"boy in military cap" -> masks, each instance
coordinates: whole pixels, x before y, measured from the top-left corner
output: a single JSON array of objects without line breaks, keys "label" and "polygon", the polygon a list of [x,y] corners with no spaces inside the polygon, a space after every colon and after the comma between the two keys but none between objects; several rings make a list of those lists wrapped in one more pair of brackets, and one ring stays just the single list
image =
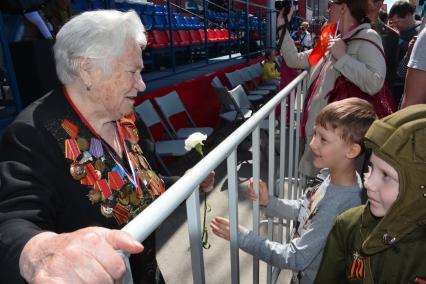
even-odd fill
[{"label": "boy in military cap", "polygon": [[365,137],[365,146],[372,150],[369,174],[364,184],[367,191],[368,201],[366,205],[350,209],[339,216],[329,236],[324,255],[315,283],[426,283],[426,167],[426,104],[406,108],[374,123],[368,131]]}]

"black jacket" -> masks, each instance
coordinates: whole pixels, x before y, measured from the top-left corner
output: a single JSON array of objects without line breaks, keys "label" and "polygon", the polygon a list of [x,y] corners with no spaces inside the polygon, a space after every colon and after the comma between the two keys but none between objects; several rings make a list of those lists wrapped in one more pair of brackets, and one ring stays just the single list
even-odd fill
[{"label": "black jacket", "polygon": [[[0,268],[3,283],[19,283],[23,281],[19,273],[19,257],[24,246],[33,236],[44,230],[52,231],[57,233],[70,232],[89,226],[100,226],[113,229],[121,229],[114,218],[105,218],[100,212],[98,203],[92,204],[87,197],[88,188],[72,178],[69,171],[70,167],[65,158],[64,150],[65,139],[69,138],[61,125],[62,121],[67,118],[79,127],[79,136],[89,138],[94,136],[83,123],[67,101],[61,90],[55,90],[27,107],[6,130],[0,144]],[[138,269],[133,269],[135,283],[139,283],[141,278],[145,278],[143,268],[151,270],[156,267],[154,243],[155,239],[153,235],[144,242],[145,250],[142,254],[131,259],[132,267],[138,266]],[[137,121],[140,139],[139,143],[149,164],[154,167],[153,155],[154,145],[146,128],[141,122]],[[177,177],[163,178],[166,188],[172,184]],[[106,164],[113,164],[112,159],[106,155]],[[152,283],[149,279],[142,283]],[[142,275],[136,275],[139,271]]]}]

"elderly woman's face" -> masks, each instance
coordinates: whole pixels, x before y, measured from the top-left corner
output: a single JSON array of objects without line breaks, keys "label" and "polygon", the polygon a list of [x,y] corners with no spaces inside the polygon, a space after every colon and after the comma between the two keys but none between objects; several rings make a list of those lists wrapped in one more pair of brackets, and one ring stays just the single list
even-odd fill
[{"label": "elderly woman's face", "polygon": [[112,63],[112,72],[111,76],[99,75],[92,86],[95,88],[93,94],[96,94],[98,101],[104,105],[105,108],[113,119],[117,119],[133,111],[134,102],[138,92],[143,92],[146,88],[140,73],[143,68],[143,63],[141,53],[141,48],[135,44],[128,44],[127,49],[124,54]]}]

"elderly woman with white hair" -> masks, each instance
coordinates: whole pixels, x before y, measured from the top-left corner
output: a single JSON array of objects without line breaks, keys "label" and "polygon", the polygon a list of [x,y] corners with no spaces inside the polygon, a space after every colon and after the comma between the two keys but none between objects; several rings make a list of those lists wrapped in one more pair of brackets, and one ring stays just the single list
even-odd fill
[{"label": "elderly woman with white hair", "polygon": [[[54,90],[25,109],[5,132],[0,147],[0,270],[3,283],[113,283],[121,279],[125,270],[124,262],[114,250],[121,250],[132,255],[130,259],[135,283],[163,283],[155,258],[155,235],[148,237],[142,245],[120,229],[160,195],[176,178],[159,176],[152,167],[152,145],[143,132],[145,128],[137,118],[133,111],[134,100],[138,93],[146,89],[140,73],[143,68],[142,48],[147,44],[143,25],[135,12],[109,11],[84,12],[64,25],[57,35],[54,51],[58,76],[63,84],[63,88]],[[212,174],[201,185],[201,190],[206,191],[212,188],[214,178]]]}]

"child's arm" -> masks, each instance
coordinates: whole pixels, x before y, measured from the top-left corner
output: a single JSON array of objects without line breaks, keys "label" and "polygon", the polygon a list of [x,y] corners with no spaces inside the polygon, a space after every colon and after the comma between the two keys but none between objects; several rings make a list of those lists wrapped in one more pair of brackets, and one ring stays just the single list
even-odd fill
[{"label": "child's arm", "polygon": [[[259,182],[259,204],[266,207],[265,212],[268,216],[277,217],[294,220],[298,218],[300,207],[300,200],[295,200],[279,199],[273,196],[269,196],[268,189],[266,183],[261,180]],[[257,201],[257,196],[253,188],[253,178],[250,178],[247,188],[247,192],[249,197],[252,201]]]},{"label": "child's arm", "polygon": [[[291,240],[288,244],[283,244],[267,240],[264,240],[254,233],[243,227],[239,226],[239,233],[238,237],[239,247],[243,250],[274,266],[290,269],[297,271],[303,271],[309,266],[315,265],[319,268],[320,262],[319,255],[323,250],[326,243],[327,237],[334,223],[337,212],[331,208],[326,208],[323,207],[324,210],[319,209],[311,224],[307,226],[305,233],[301,237]],[[212,219],[212,229],[215,234],[221,237],[229,240],[229,220],[219,217]],[[327,282],[330,283],[339,283],[337,282]]]},{"label": "child's arm", "polygon": [[319,284],[324,283],[339,283],[339,280],[345,279],[345,263],[344,246],[342,243],[342,237],[339,231],[338,221],[337,221],[330,233],[328,237],[327,243],[325,248],[322,260],[315,282]]}]

